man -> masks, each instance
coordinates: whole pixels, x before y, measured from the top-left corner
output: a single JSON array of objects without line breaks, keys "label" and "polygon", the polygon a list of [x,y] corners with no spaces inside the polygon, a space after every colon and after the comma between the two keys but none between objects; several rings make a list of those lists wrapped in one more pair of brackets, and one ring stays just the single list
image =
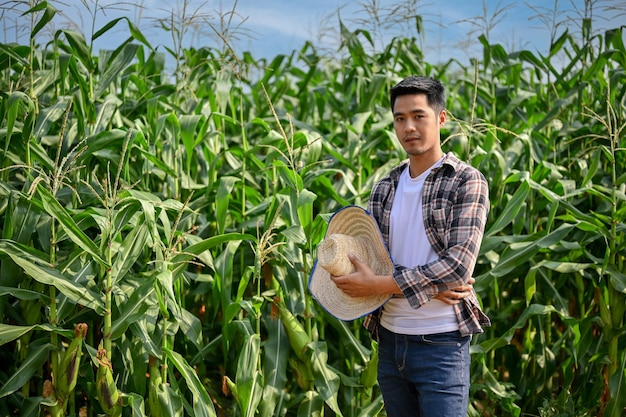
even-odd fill
[{"label": "man", "polygon": [[446,122],[444,87],[439,81],[426,77],[410,76],[391,88],[390,97],[395,133],[409,157],[373,187],[368,208],[377,221],[395,264],[395,272],[389,276],[375,276],[368,266],[355,257],[351,256],[356,272],[331,279],[349,296],[370,296],[374,294],[394,294],[388,302],[366,318],[365,325],[379,343],[379,358],[378,379],[388,416],[453,417],[466,417],[469,396],[470,342],[472,334],[479,333],[491,323],[480,308],[472,287],[472,275],[479,250],[489,209],[488,188],[485,178],[478,170],[462,162],[452,154],[443,154],[440,142],[440,130]]}]

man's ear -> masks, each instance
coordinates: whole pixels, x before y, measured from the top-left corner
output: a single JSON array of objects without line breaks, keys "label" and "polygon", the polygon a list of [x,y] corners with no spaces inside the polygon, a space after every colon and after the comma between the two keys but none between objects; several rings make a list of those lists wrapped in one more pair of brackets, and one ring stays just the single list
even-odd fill
[{"label": "man's ear", "polygon": [[439,123],[440,127],[443,127],[445,124],[447,120],[447,114],[446,110],[442,110],[439,115]]}]

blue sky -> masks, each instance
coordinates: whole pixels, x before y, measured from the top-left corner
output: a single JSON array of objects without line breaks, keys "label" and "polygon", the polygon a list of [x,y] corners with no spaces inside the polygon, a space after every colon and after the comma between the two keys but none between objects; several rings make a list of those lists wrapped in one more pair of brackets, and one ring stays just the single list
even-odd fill
[{"label": "blue sky", "polygon": [[[261,35],[249,45],[263,51],[272,51],[272,42],[276,42],[275,49],[283,53],[302,45],[306,39],[311,39],[325,29],[330,33],[338,26],[338,18],[351,27],[372,27],[374,19],[366,11],[366,6],[377,5],[383,17],[400,19],[402,15],[418,14],[423,16],[424,31],[421,35],[422,48],[433,61],[444,60],[451,54],[469,55],[481,50],[476,37],[484,31],[479,29],[493,23],[489,40],[503,44],[508,51],[521,48],[547,52],[550,44],[550,24],[558,24],[558,35],[569,25],[571,31],[579,31],[580,14],[584,14],[584,0],[562,0],[556,3],[551,0],[502,1],[486,0],[449,0],[444,2],[435,0],[363,0],[359,1],[307,0],[239,0],[238,9],[242,16],[248,16],[246,23]],[[598,30],[626,25],[626,1],[600,1],[596,6],[594,22]],[[407,24],[399,23],[382,31],[375,38],[384,43],[395,35],[406,34],[418,37],[417,32]],[[389,11],[397,6],[397,12],[390,15]],[[557,12],[553,13],[555,4]]]},{"label": "blue sky", "polygon": [[[366,28],[372,35],[379,50],[394,36],[406,35],[418,38],[427,60],[433,63],[447,60],[453,56],[462,60],[479,55],[481,50],[477,37],[489,24],[490,41],[502,44],[507,51],[526,49],[546,53],[550,43],[550,26],[557,25],[557,33],[561,34],[566,27],[578,33],[585,0],[527,0],[523,2],[508,0],[450,0],[443,2],[435,0],[232,0],[174,0],[170,1],[154,0],[125,1],[113,0],[99,0],[97,4],[102,8],[96,13],[96,30],[116,17],[125,16],[137,23],[152,45],[162,50],[173,45],[171,35],[156,23],[156,19],[167,19],[174,15],[181,15],[185,3],[187,16],[195,15],[195,27],[184,39],[184,46],[218,46],[220,42],[211,29],[220,27],[220,17],[232,19],[229,26],[236,39],[231,40],[231,46],[239,53],[249,49],[255,57],[271,58],[279,54],[288,54],[302,46],[306,40],[313,41],[317,46],[332,50],[337,47],[339,17],[350,28]],[[54,21],[56,30],[72,21],[82,33],[90,34],[90,14],[81,0],[48,0],[62,14]],[[626,0],[601,0],[596,2],[593,12],[594,29],[600,31],[626,24]],[[5,10],[0,25],[0,42],[13,42],[17,37],[22,44],[27,42],[22,20],[17,20],[18,10]],[[116,47],[128,36],[126,26],[120,25],[95,42],[96,49]],[[423,32],[419,37],[413,25],[403,17],[416,14],[423,16]],[[378,26],[372,12],[374,8],[381,17]],[[94,0],[85,0],[89,7],[94,8]]]}]

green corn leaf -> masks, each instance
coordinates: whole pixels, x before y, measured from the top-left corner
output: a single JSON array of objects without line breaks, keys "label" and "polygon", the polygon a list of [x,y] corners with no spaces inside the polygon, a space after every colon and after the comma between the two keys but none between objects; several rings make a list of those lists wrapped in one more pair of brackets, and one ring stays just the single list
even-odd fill
[{"label": "green corn leaf", "polygon": [[299,405],[297,413],[297,417],[324,417],[324,401],[321,397],[318,392],[314,391],[307,391],[304,396],[304,398]]},{"label": "green corn leaf", "polygon": [[524,279],[525,297],[527,307],[531,302],[536,292],[536,282],[537,268],[531,268]]},{"label": "green corn leaf", "polygon": [[289,344],[286,333],[280,320],[269,315],[264,315],[262,319],[267,331],[267,338],[262,342],[263,354],[263,371],[264,389],[261,401],[259,405],[259,414],[262,416],[271,416],[275,415],[277,405],[281,400],[284,395],[284,391],[287,380],[287,370],[289,354]]},{"label": "green corn leaf", "polygon": [[[87,148],[81,156],[81,163],[85,159],[99,153],[100,151],[111,150],[117,150],[121,149],[122,144],[128,135],[128,131],[120,129],[110,129],[98,133],[89,137],[87,141]],[[128,145],[132,146],[132,142]]]},{"label": "green corn leaf", "polygon": [[104,235],[116,236],[130,226],[128,225],[134,223],[134,218],[139,217],[138,213],[142,207],[142,205],[138,204],[134,201],[130,201],[128,204],[118,205],[118,209],[114,212],[112,224],[108,220],[105,213],[95,213],[90,215],[98,224]]},{"label": "green corn leaf", "polygon": [[582,181],[581,186],[585,187],[586,186],[593,186],[590,183],[593,178],[597,173],[600,167],[600,163],[602,154],[598,149],[593,154],[591,158],[591,163],[585,176]]},{"label": "green corn leaf", "polygon": [[9,255],[13,255],[20,258],[28,259],[34,263],[44,266],[49,266],[48,255],[30,246],[9,240],[2,239],[0,242],[0,253],[4,253]]},{"label": "green corn leaf", "polygon": [[[20,122],[17,115],[22,111],[26,110],[26,112],[30,113],[34,111],[34,104],[28,95],[20,91],[10,92],[7,99],[7,105],[8,109],[6,116],[6,137],[4,145],[4,155],[7,154],[11,140],[15,124]],[[23,106],[27,107],[24,110]]]},{"label": "green corn leaf", "polygon": [[[91,259],[88,259],[82,264],[80,269],[76,271],[73,275],[68,276],[69,279],[77,285],[93,289],[92,284],[94,284],[93,274],[94,272],[94,268],[97,268],[96,262]],[[72,316],[76,311],[77,306],[74,301],[66,297],[59,297],[57,300],[57,316],[60,321],[64,321],[68,317]],[[81,252],[78,251],[73,259],[80,259]],[[66,268],[60,271],[67,274]]]},{"label": "green corn leaf", "polygon": [[[133,228],[130,232],[124,239],[118,250],[113,262],[112,271],[113,283],[114,285],[124,278],[124,276],[128,273],[135,263],[143,253],[146,248],[146,242],[149,235],[148,226],[146,222],[140,220],[137,226]],[[144,215],[140,217],[143,219]]]},{"label": "green corn leaf", "polygon": [[236,254],[240,244],[238,240],[228,241],[225,247],[216,259],[215,264],[215,285],[218,290],[212,294],[213,300],[220,303],[224,306],[229,306],[232,302],[232,295],[233,282],[236,278],[233,274],[233,266]]},{"label": "green corn leaf", "polygon": [[550,57],[556,55],[562,48],[565,43],[568,39],[571,39],[571,35],[569,33],[567,29],[566,29],[560,37],[553,42],[550,46],[550,50],[549,55]]},{"label": "green corn leaf", "polygon": [[320,342],[316,341],[309,344],[312,349],[311,359],[315,385],[320,395],[331,409],[339,416],[343,416],[338,403],[338,397],[340,382],[337,372],[327,363],[328,355],[325,342]]},{"label": "green corn leaf", "polygon": [[489,230],[485,232],[485,236],[492,236],[501,230],[509,224],[517,217],[520,210],[523,206],[523,204],[526,200],[530,190],[530,184],[526,181],[522,181],[520,185],[514,194],[509,200],[504,208],[500,213],[497,219],[490,225]]},{"label": "green corn leaf", "polygon": [[119,21],[123,20],[127,20],[129,19],[125,17],[121,17],[112,20],[108,22],[100,29],[95,32],[92,36],[92,40],[96,40],[97,39],[101,36],[103,35],[116,25]]},{"label": "green corn leaf", "polygon": [[255,333],[247,336],[242,345],[237,365],[236,378],[235,382],[237,387],[237,398],[243,417],[254,417],[258,406],[261,400],[261,396],[263,391],[263,379],[258,367],[260,355],[260,338]]},{"label": "green corn leaf", "polygon": [[389,78],[387,74],[374,74],[371,80],[364,85],[364,90],[359,102],[358,112],[365,112],[375,107],[374,103],[378,101],[385,88],[388,84]]},{"label": "green corn leaf", "polygon": [[48,352],[54,348],[51,344],[48,343],[43,345],[35,347],[29,353],[25,360],[20,364],[20,368],[6,381],[0,390],[0,399],[20,389],[37,373],[39,373],[43,365],[48,358]]},{"label": "green corn leaf", "polygon": [[129,20],[127,20],[129,28],[129,30],[134,39],[135,39],[139,41],[146,46],[152,50],[153,48],[151,44],[149,43],[147,39],[135,24]]},{"label": "green corn leaf", "polygon": [[620,364],[609,380],[610,397],[606,411],[603,415],[609,417],[622,417],[626,408],[626,355],[623,350],[620,354],[621,358]]},{"label": "green corn leaf", "polygon": [[186,162],[185,166],[187,171],[189,171],[193,160],[195,147],[197,144],[197,130],[198,124],[202,122],[205,116],[200,115],[182,115],[180,118],[181,138],[186,154]]},{"label": "green corn leaf", "polygon": [[57,32],[57,38],[60,34],[64,34],[69,44],[70,44],[72,56],[77,58],[83,65],[90,72],[95,70],[94,64],[89,46],[87,44],[84,35],[74,30],[68,29],[64,29]]},{"label": "green corn leaf", "polygon": [[296,225],[287,228],[281,231],[280,235],[284,236],[287,240],[295,244],[300,245],[305,245],[307,242],[307,235],[304,229],[300,225]]},{"label": "green corn leaf", "polygon": [[41,299],[43,303],[48,303],[50,298],[46,295],[39,292],[11,287],[0,287],[0,296],[9,295],[21,300],[36,300]]},{"label": "green corn leaf", "polygon": [[18,257],[13,254],[9,254],[12,260],[22,268],[24,272],[40,283],[56,287],[60,292],[77,304],[90,308],[100,315],[105,315],[104,303],[101,296],[86,288],[80,286],[68,279],[55,269],[38,265],[30,261]]},{"label": "green corn leaf", "polygon": [[217,191],[215,203],[216,203],[216,220],[219,234],[223,234],[226,226],[226,214],[229,208],[231,195],[235,184],[239,182],[239,178],[227,176],[223,176],[220,180],[219,186]]},{"label": "green corn leaf", "polygon": [[0,323],[0,346],[1,346],[11,341],[15,340],[31,331],[37,327],[35,326],[17,326],[4,324]]},{"label": "green corn leaf", "polygon": [[499,347],[506,346],[511,340],[516,330],[522,328],[530,318],[537,315],[542,316],[558,312],[553,306],[549,305],[532,304],[525,308],[522,313],[513,326],[506,331],[499,337],[488,339],[480,344],[484,352],[488,352]]},{"label": "green corn leaf", "polygon": [[114,316],[111,331],[111,339],[115,340],[122,336],[131,324],[144,318],[146,312],[154,302],[155,296],[153,282],[149,279],[145,279],[139,287],[134,287],[128,298],[120,302],[118,306],[118,314]]},{"label": "green corn leaf", "polygon": [[196,315],[177,305],[172,302],[170,308],[185,337],[193,343],[199,349],[201,349],[203,344],[202,335],[202,324]]},{"label": "green corn leaf", "polygon": [[[377,381],[377,371],[379,360],[379,352],[378,348],[373,346],[370,356],[365,363],[365,367],[359,376],[359,382],[367,389],[371,389],[376,385]],[[377,342],[372,341],[373,345]]]},{"label": "green corn leaf", "polygon": [[278,411],[278,407],[282,406],[289,396],[285,390],[280,390],[270,385],[266,385],[261,389],[263,389],[257,415],[262,416],[274,416]]},{"label": "green corn leaf", "polygon": [[[118,97],[109,94],[104,97],[100,106],[99,105],[93,129],[96,131],[104,131],[113,122],[113,118],[116,117],[117,108],[123,103]],[[111,153],[112,149],[107,149],[100,152],[99,155],[103,155],[106,151]],[[115,160],[117,157],[111,157],[110,160]],[[97,90],[96,94],[101,94],[103,93]],[[115,161],[118,162],[123,163],[123,161]]]},{"label": "green corn leaf", "polygon": [[[132,413],[132,417],[146,417],[144,402],[144,398],[136,393],[132,393],[126,394],[122,394],[123,400],[131,409]],[[155,413],[151,416],[155,417]]]},{"label": "green corn leaf", "polygon": [[575,205],[571,203],[571,199],[587,192],[587,189],[579,189],[572,192],[565,196],[561,196],[555,193],[551,190],[531,180],[529,182],[532,188],[537,190],[551,202],[556,202],[567,210],[575,220],[584,224],[588,224],[591,227],[606,236],[608,236],[608,231],[606,225],[600,220],[592,215],[585,213],[578,209]]},{"label": "green corn leaf", "polygon": [[136,321],[129,326],[131,332],[134,340],[142,345],[146,353],[156,358],[162,359],[162,354],[161,347],[156,344],[152,337],[154,333],[154,328],[150,321],[152,317],[149,319]]},{"label": "green corn leaf", "polygon": [[330,320],[329,323],[337,332],[340,339],[346,348],[357,354],[359,359],[364,363],[367,363],[370,358],[372,351],[363,345],[359,339],[354,335],[354,330],[349,327],[353,323],[337,320]]},{"label": "green corn leaf", "polygon": [[54,327],[50,325],[46,324],[27,326],[19,326],[4,324],[0,323],[0,346],[17,339],[22,336],[33,330],[37,330],[49,332],[54,332],[67,338],[71,338],[73,335],[73,331]]},{"label": "green corn leaf", "polygon": [[297,199],[297,210],[299,223],[305,231],[310,231],[310,226],[313,221],[313,205],[318,196],[315,193],[305,188],[298,194]]},{"label": "green corn leaf", "polygon": [[131,20],[126,17],[121,17],[112,20],[108,22],[100,29],[94,33],[91,40],[96,40],[107,32],[111,29],[119,22],[123,20],[127,22],[130,32],[134,39],[138,40],[146,46],[152,49],[150,44],[141,32],[137,27]]},{"label": "green corn leaf", "polygon": [[31,38],[35,38],[35,37],[49,22],[53,20],[57,10],[50,4],[46,1],[42,1],[35,6],[26,13],[33,13],[42,11],[44,12],[41,16],[40,20],[36,24],[31,33]]},{"label": "green corn leaf", "polygon": [[[211,399],[202,383],[198,378],[196,371],[192,368],[180,354],[167,348],[165,352],[168,358],[174,365],[185,381],[192,395],[192,404],[195,417],[215,417],[217,416]],[[171,416],[175,414],[164,413],[163,415]]]},{"label": "green corn leaf", "polygon": [[368,405],[359,409],[357,417],[374,417],[379,416],[384,407],[383,397],[379,395],[371,401]]},{"label": "green corn leaf", "polygon": [[503,253],[497,265],[489,271],[489,274],[496,277],[501,277],[506,275],[516,268],[518,268],[529,260],[541,249],[546,248],[559,243],[566,237],[575,226],[573,225],[563,224],[554,231],[542,237],[537,237],[537,239],[519,243],[508,247]]},{"label": "green corn leaf", "polygon": [[[31,204],[25,199],[21,198],[15,203],[15,208],[9,215],[5,221],[5,228],[4,232],[10,232],[10,236],[8,235],[2,236],[8,239],[12,239],[23,244],[28,245],[34,230],[37,228],[37,224],[41,217],[41,212],[35,209],[35,205]],[[11,226],[9,226],[7,220],[11,220]]]},{"label": "green corn leaf", "polygon": [[611,266],[607,267],[607,271],[610,277],[610,283],[614,289],[621,293],[626,294],[626,273],[619,271],[615,266],[611,265]]},{"label": "green corn leaf", "polygon": [[154,399],[151,403],[150,416],[174,417],[180,417],[184,416],[183,399],[180,394],[168,384],[161,383],[154,388]]},{"label": "green corn leaf", "polygon": [[[136,58],[139,45],[128,43],[124,43],[119,47],[106,59],[101,60],[100,63],[106,67],[101,72],[101,74],[96,85],[95,93],[96,97],[101,97],[119,77],[120,75]],[[103,59],[103,57],[104,52],[100,52]]]},{"label": "green corn leaf", "polygon": [[105,259],[98,247],[77,225],[70,214],[60,204],[48,190],[41,185],[38,185],[37,189],[46,212],[56,219],[62,228],[72,241],[92,256],[100,263],[104,266],[109,266]]},{"label": "green corn leaf", "polygon": [[28,62],[26,58],[29,56],[30,49],[28,46],[22,45],[0,43],[0,50],[2,59],[0,59],[0,69],[6,69],[9,63],[16,63],[23,67],[28,67]]},{"label": "green corn leaf", "polygon": [[186,337],[195,344],[198,349],[201,349],[202,341],[202,326],[198,318],[194,315],[180,306],[178,303],[174,288],[173,273],[169,270],[164,270],[157,274],[157,281],[162,294],[167,294],[166,301],[167,308],[172,314],[181,328]]},{"label": "green corn leaf", "polygon": [[506,107],[498,113],[498,122],[504,124],[507,120],[506,116],[513,112],[524,108],[524,103],[536,97],[536,92],[530,91],[518,90],[512,99]]}]

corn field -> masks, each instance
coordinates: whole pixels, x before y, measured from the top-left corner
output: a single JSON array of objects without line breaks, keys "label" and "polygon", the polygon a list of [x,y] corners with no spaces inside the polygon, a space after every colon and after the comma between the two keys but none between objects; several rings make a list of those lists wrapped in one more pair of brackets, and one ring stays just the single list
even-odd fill
[{"label": "corn field", "polygon": [[[414,38],[395,37],[382,50],[374,50],[370,32],[341,25],[341,46],[332,56],[308,42],[291,54],[262,59],[215,47],[156,49],[129,19],[114,19],[88,35],[72,29],[58,29],[47,44],[35,43],[42,30],[56,20],[55,7],[40,0],[23,13],[30,24],[29,44],[0,43],[0,416],[327,416],[360,417],[386,416],[376,380],[377,349],[359,320],[343,323],[324,312],[307,291],[308,278],[330,214],[346,204],[366,205],[371,186],[406,156],[393,135],[387,89],[409,73],[435,76],[446,85],[450,118],[442,133],[443,147],[480,169],[490,183],[491,211],[475,274],[475,288],[493,325],[472,341],[472,380],[469,416],[626,416],[626,138],[626,54],[624,26],[596,33],[593,18],[581,19],[579,34],[566,30],[556,33],[546,54],[525,50],[511,51],[481,35],[482,58],[429,65]],[[128,40],[107,50],[94,51],[92,41],[114,29],[128,32]],[[168,75],[166,60],[176,65]]]}]

